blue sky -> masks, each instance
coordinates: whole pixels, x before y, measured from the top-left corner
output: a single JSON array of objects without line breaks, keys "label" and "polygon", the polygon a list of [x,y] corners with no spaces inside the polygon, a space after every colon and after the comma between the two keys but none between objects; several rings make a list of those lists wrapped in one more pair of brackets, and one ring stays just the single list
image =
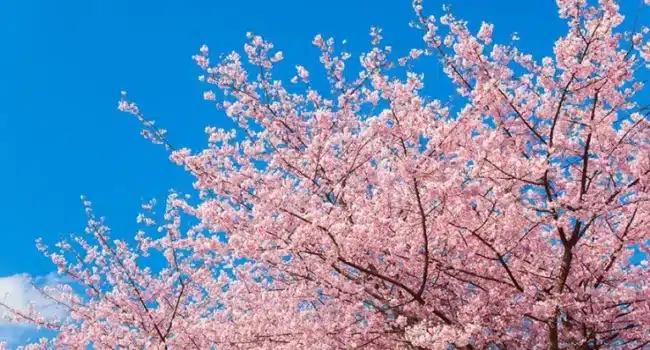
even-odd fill
[{"label": "blue sky", "polygon": [[[347,40],[351,48],[367,48],[370,25],[383,27],[385,40],[398,51],[421,44],[420,33],[409,28],[408,23],[413,17],[410,0],[340,0],[318,1],[290,0],[207,1],[81,0],[54,1],[36,0],[1,0],[0,5],[0,181],[4,186],[0,206],[0,277],[21,273],[44,276],[54,268],[35,248],[34,240],[40,236],[53,243],[60,234],[82,231],[85,219],[79,196],[86,193],[99,215],[107,216],[116,237],[133,237],[136,228],[135,217],[143,200],[154,197],[163,200],[169,188],[190,189],[190,177],[168,161],[164,151],[141,138],[137,121],[116,109],[121,90],[128,90],[147,115],[169,130],[173,143],[197,148],[206,143],[203,130],[206,125],[230,128],[224,116],[201,98],[204,86],[196,79],[200,73],[191,58],[202,44],[207,44],[213,53],[241,49],[247,30],[263,35],[284,52],[285,60],[280,67],[288,72],[296,64],[316,65],[319,53],[309,44],[316,33]],[[539,58],[552,53],[553,42],[566,28],[558,18],[554,1],[493,0],[448,0],[457,16],[467,19],[476,31],[482,19],[494,23],[497,41],[505,42],[515,30],[521,38],[519,47]],[[437,85],[436,96],[443,98],[452,92],[437,66],[432,64],[426,82]],[[440,14],[440,0],[424,1],[429,13]],[[636,10],[637,1],[623,0],[625,13]]]}]

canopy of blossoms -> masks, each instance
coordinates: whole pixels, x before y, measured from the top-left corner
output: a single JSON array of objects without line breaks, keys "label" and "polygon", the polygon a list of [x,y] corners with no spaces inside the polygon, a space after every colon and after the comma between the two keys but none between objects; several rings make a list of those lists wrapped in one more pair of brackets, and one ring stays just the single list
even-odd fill
[{"label": "canopy of blossoms", "polygon": [[[56,330],[56,336],[26,348],[67,348],[268,349],[593,349],[641,349],[650,344],[650,295],[648,266],[630,263],[631,255],[646,253],[650,236],[650,133],[647,106],[640,97],[650,52],[646,27],[638,24],[630,31],[622,30],[623,17],[615,0],[557,0],[559,16],[567,22],[567,33],[556,41],[553,56],[537,59],[508,44],[492,43],[493,24],[483,23],[475,34],[445,6],[439,17],[426,15],[420,0],[414,0],[414,30],[422,31],[423,46],[398,55],[382,43],[381,29],[371,29],[372,49],[359,57],[363,69],[355,74],[345,70],[351,54],[335,50],[335,40],[316,36],[314,40],[331,88],[324,92],[312,86],[313,73],[299,65],[290,83],[275,79],[272,70],[284,56],[260,36],[251,34],[242,54],[233,52],[215,60],[205,45],[194,58],[204,73],[199,79],[207,85],[204,99],[215,102],[239,126],[235,132],[206,127],[208,145],[198,152],[175,147],[125,94],[118,108],[136,116],[142,124],[144,136],[170,150],[172,160],[194,175],[198,198],[190,199],[172,192],[167,201],[163,223],[157,223],[149,203],[139,220],[159,231],[138,233],[135,244],[112,239],[103,219],[95,216],[86,200],[89,221],[86,235],[74,236],[52,248],[38,245],[74,284],[43,291],[69,312],[64,319],[50,319],[33,312],[14,311],[14,319]],[[413,68],[432,66],[430,57],[440,60],[459,97],[452,105],[426,96],[424,77]],[[164,257],[164,268],[155,269],[143,262],[150,254]]]}]

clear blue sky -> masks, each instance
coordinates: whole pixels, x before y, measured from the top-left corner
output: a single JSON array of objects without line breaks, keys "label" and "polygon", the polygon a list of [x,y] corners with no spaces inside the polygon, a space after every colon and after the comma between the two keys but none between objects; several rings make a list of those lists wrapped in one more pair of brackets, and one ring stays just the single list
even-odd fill
[{"label": "clear blue sky", "polygon": [[[54,243],[60,233],[81,232],[86,221],[78,195],[85,194],[92,200],[98,213],[107,216],[116,236],[133,238],[136,227],[135,218],[142,200],[156,197],[163,201],[168,188],[189,189],[190,178],[167,160],[165,152],[141,138],[137,121],[116,110],[120,90],[127,90],[149,116],[168,129],[173,142],[195,148],[205,144],[203,129],[206,125],[229,127],[224,116],[201,98],[204,86],[196,79],[200,73],[191,58],[202,44],[208,44],[213,53],[242,48],[247,30],[262,34],[285,52],[284,70],[293,69],[294,64],[317,64],[317,51],[310,44],[314,35],[319,33],[348,41],[352,48],[366,48],[370,25],[383,27],[386,42],[398,50],[421,44],[421,34],[409,28],[408,23],[413,17],[410,0],[345,0],[311,1],[298,0],[196,1],[73,0],[61,1],[29,0],[1,0],[0,6],[0,178],[3,199],[0,203],[0,277],[24,272],[34,275],[45,275],[54,269],[33,246],[37,236]],[[511,33],[517,31],[521,38],[519,47],[540,57],[551,54],[553,41],[563,32],[565,24],[557,18],[555,2],[551,0],[448,0],[458,17],[467,18],[475,31],[482,19],[496,24],[496,40],[507,41]],[[441,84],[435,95],[442,98],[452,93],[437,67],[432,64],[427,82]],[[427,0],[424,7],[430,12],[440,14],[440,0]],[[636,10],[637,0],[622,0],[626,13]]]}]

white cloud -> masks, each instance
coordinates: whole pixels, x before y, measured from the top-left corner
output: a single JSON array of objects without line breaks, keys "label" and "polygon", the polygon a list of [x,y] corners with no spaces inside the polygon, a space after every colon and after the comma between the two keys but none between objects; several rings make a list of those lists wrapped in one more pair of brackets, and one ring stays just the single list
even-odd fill
[{"label": "white cloud", "polygon": [[[64,316],[64,310],[60,307],[52,300],[48,298],[33,286],[35,285],[40,288],[57,286],[56,285],[62,283],[62,280],[56,275],[50,272],[50,274],[33,278],[26,274],[20,274],[4,277],[0,277],[0,301],[12,308],[21,312],[27,312],[31,306],[43,316],[49,319]],[[2,309],[0,315],[5,315],[7,311]],[[7,322],[4,320],[0,320],[0,324]]]},{"label": "white cloud", "polygon": [[[31,277],[26,274],[18,274],[4,277],[0,277],[0,301],[9,307],[20,312],[29,312],[30,306],[44,317],[50,319],[54,319],[65,316],[65,310],[56,304],[53,300],[49,299],[33,286],[35,285],[40,288],[56,286],[64,281],[55,274],[51,273],[45,276]],[[5,308],[0,307],[0,342],[4,341],[10,344],[18,342],[27,334],[34,333],[35,328],[28,324],[9,323],[4,317],[9,314]]]}]

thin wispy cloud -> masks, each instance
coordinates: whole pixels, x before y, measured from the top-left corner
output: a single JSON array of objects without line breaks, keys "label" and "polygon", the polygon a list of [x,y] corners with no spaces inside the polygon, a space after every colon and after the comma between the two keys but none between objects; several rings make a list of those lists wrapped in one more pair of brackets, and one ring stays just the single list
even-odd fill
[{"label": "thin wispy cloud", "polygon": [[[39,289],[56,286],[64,281],[53,272],[44,276],[32,277],[26,274],[17,274],[9,276],[0,277],[0,301],[10,308],[19,312],[28,313],[30,309],[35,311],[47,319],[53,319],[65,316],[65,310],[59,306],[52,300],[43,295],[35,286],[36,285]],[[5,308],[0,308],[0,342],[6,342],[9,344],[14,344],[24,340],[29,336],[38,333],[36,327],[23,323],[11,322],[5,318],[9,315],[9,311]]]}]

